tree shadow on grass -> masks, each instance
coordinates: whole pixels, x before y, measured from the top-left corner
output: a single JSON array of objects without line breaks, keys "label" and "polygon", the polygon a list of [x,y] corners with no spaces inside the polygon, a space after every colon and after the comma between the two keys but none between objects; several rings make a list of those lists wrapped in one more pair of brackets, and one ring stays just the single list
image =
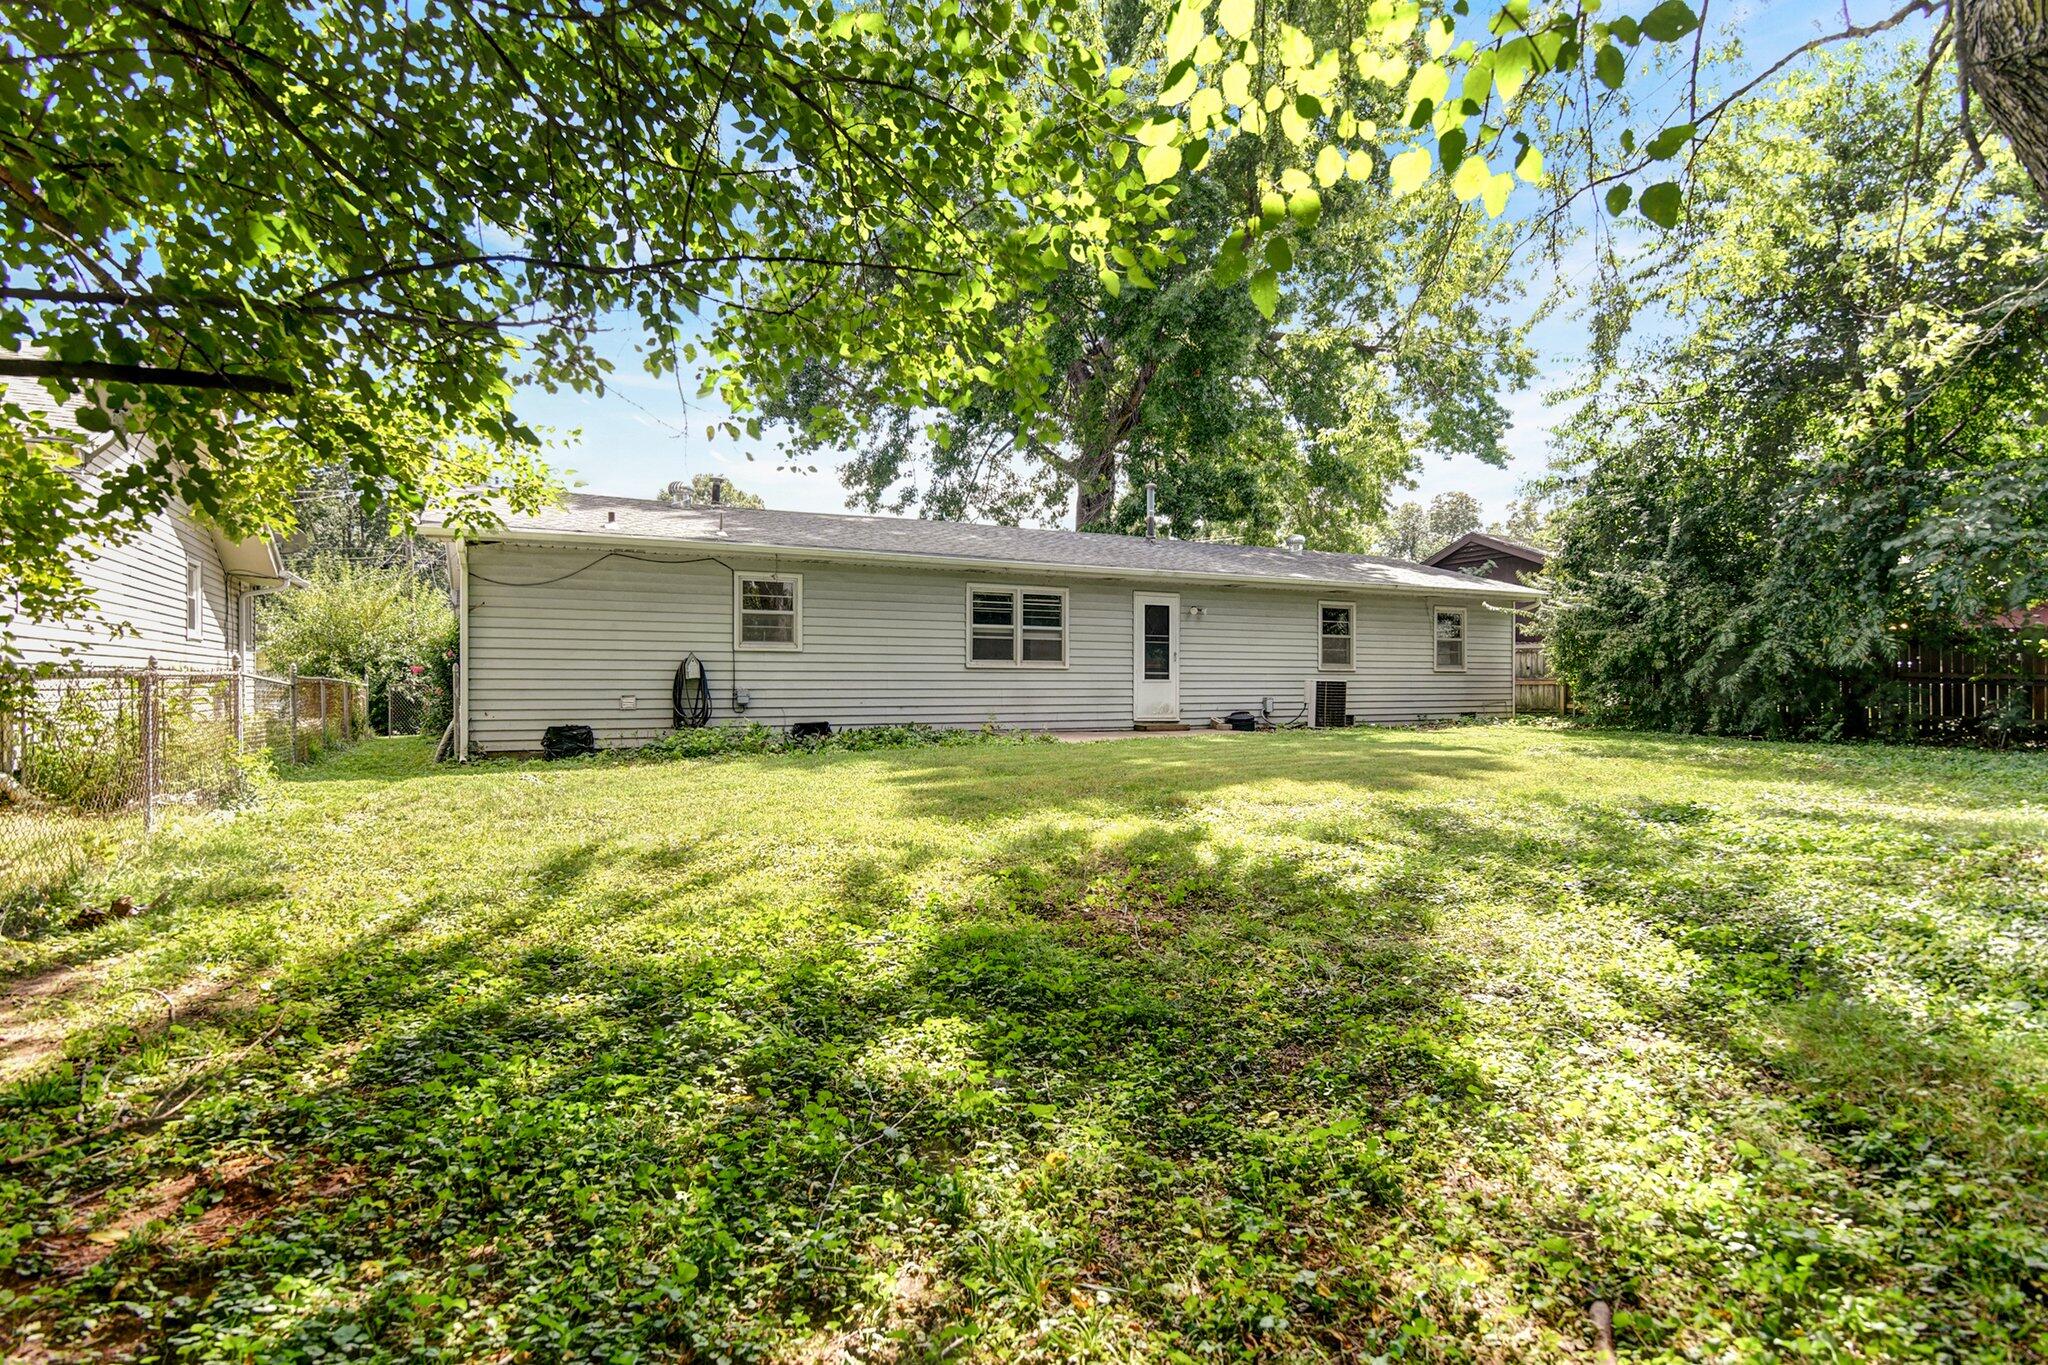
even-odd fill
[{"label": "tree shadow on grass", "polygon": [[[139,1273],[210,1290],[164,1306],[164,1333],[261,1330],[271,1352],[324,1340],[347,1324],[401,1353],[427,1345],[574,1355],[615,1347],[785,1349],[807,1320],[846,1332],[932,1334],[951,1321],[1020,1330],[1086,1279],[1116,1282],[1139,1326],[1178,1316],[1158,1259],[1164,1254],[1093,1214],[1056,1227],[1050,1215],[1078,1197],[1098,1206],[1195,1198],[1210,1216],[1271,1224],[1237,1250],[1256,1284],[1199,1332],[1226,1339],[1273,1294],[1287,1295],[1285,1211],[1307,1168],[1341,1174],[1362,1205],[1395,1198],[1397,1155],[1358,1155],[1413,1095],[1465,1105],[1480,1087],[1455,1054],[1454,966],[1423,953],[1427,913],[1321,883],[1284,863],[1211,847],[1199,832],[1152,829],[1104,842],[1076,825],[997,847],[942,906],[885,894],[925,852],[915,848],[856,861],[840,879],[851,895],[810,935],[645,953],[671,909],[606,887],[606,871],[635,850],[585,843],[536,867],[529,897],[492,915],[467,907],[460,932],[429,932],[452,907],[427,905],[297,969],[283,989],[328,999],[308,1037],[250,1060],[250,1079],[342,1066],[325,1087],[246,1098],[182,1126],[186,1151],[261,1144],[290,1166],[340,1165],[363,1174],[344,1191],[278,1210],[245,1238],[199,1251],[174,1236],[112,1256],[70,1291],[87,1306]],[[1015,1242],[1025,1224],[1048,1228],[1054,1263],[1038,1281],[989,1281],[982,1252]],[[267,1296],[280,1274],[309,1275],[330,1290],[290,1305]],[[366,1284],[350,1276],[399,1255],[412,1268],[404,1277]],[[1021,1187],[1003,1171],[1012,1159],[1067,1176]],[[497,1329],[445,1307],[449,1295],[494,1306]],[[1311,1323],[1336,1311],[1309,1295],[1298,1310]],[[897,1263],[916,1263],[916,1295],[897,1286]],[[667,871],[688,874],[686,853],[660,852]],[[1344,1133],[1305,1137],[1334,1114]]]},{"label": "tree shadow on grass", "polygon": [[[1486,1135],[1533,1124],[1481,1067],[1475,994],[1502,965],[1439,933],[1459,897],[1560,917],[1590,908],[1668,940],[1690,965],[1675,983],[1614,985],[1633,1021],[1697,1040],[1804,1106],[1839,1088],[1904,1150],[1928,1128],[1929,1086],[1961,1108],[1936,1145],[1949,1154],[2012,1136],[2012,1110],[1974,1105],[1955,1058],[1855,994],[1855,962],[1789,951],[1816,942],[1783,866],[1757,859],[1702,803],[1561,798],[1499,810],[1416,803],[1406,758],[1384,780],[1349,749],[1293,764],[1283,745],[1224,775],[1146,758],[1157,742],[1093,766],[1045,768],[1030,749],[858,757],[915,813],[984,824],[970,860],[935,885],[947,851],[931,834],[904,835],[818,867],[771,896],[772,856],[635,829],[506,850],[510,893],[450,888],[365,922],[332,946],[268,962],[293,1023],[237,1060],[166,1142],[112,1138],[29,1174],[39,1191],[70,1197],[113,1165],[140,1177],[255,1148],[308,1177],[231,1241],[193,1241],[184,1214],[75,1279],[44,1283],[37,1311],[80,1339],[123,1296],[154,1313],[156,1346],[275,1355],[344,1343],[400,1355],[805,1354],[1089,1354],[1089,1342],[1146,1340],[1193,1351],[1341,1357],[1392,1350],[1420,1320],[1450,1337],[1492,1326],[1429,1262],[1440,1254],[1499,1261],[1495,1289],[1566,1341],[1600,1282],[1545,1245],[1594,1235],[1570,1209],[1531,1215],[1463,1166]],[[1208,794],[1279,775],[1341,788],[1342,801],[1288,818],[1277,850],[1185,817]],[[1899,1176],[1798,1108],[1751,1132],[1811,1144],[1878,1180]],[[1651,1300],[1657,1272],[1696,1288],[1710,1268],[1628,1262],[1663,1244],[1621,1242],[1624,1291]],[[1934,1249],[1961,1279],[2015,1265],[2011,1219],[1992,1226],[1999,1253]],[[1825,1237],[1809,1213],[1754,1230],[1768,1253]],[[1737,1313],[1780,1302],[1732,1273],[1717,1285]],[[1671,1350],[1681,1324],[1625,1321],[1632,1345]],[[1827,1263],[1820,1280],[1867,1289],[1875,1270]],[[11,1272],[25,1288],[45,1268],[33,1241]],[[2006,1194],[2023,1208],[2027,1168],[2014,1166]],[[2024,1322],[2024,1310],[1992,1306],[1985,1322]],[[1429,1203],[1457,1181],[1471,1198]]]},{"label": "tree shadow on grass", "polygon": [[[1803,812],[1772,812],[1761,831],[1753,811],[1732,828],[1712,806],[1692,802],[1587,801],[1555,807],[1545,819],[1429,807],[1404,807],[1393,816],[1440,852],[1440,870],[1459,895],[1485,903],[1522,903],[1564,959],[1541,989],[1517,1001],[1540,1051],[1582,1067],[1596,1093],[1616,1058],[1644,1052],[1674,1058],[1662,1094],[1649,1068],[1631,1082],[1645,1105],[1684,1114],[1706,1103],[1725,1148],[1716,1162],[1747,1191],[1738,1205],[1754,1260],[1717,1276],[1725,1301],[1764,1340],[1818,1332],[1827,1305],[1888,1301],[1942,1318],[1931,1339],[1998,1352],[2041,1332],[2039,1312],[2008,1290],[2037,1272],[2048,1189],[2048,1053],[2001,1021],[2027,1015],[2042,985],[2036,969],[1984,970],[1986,951],[1960,917],[1924,918],[1858,882],[1815,880],[1842,855],[1835,841],[1810,848]],[[1618,1303],[1624,1343],[1664,1351],[1682,1330],[1663,1289],[1680,1271],[1642,1238],[1565,1207],[1549,1231],[1565,1242],[1602,1249],[1564,1271],[1558,1286]],[[1572,1171],[1581,1210],[1603,1204],[1605,1181]],[[1630,1211],[1649,1226],[1688,1215],[1654,1205]],[[1837,818],[1889,828],[1889,814]],[[1663,949],[1627,951],[1646,934]],[[1604,925],[1610,947],[1580,925]],[[1614,1120],[1594,1113],[1588,1133]]]}]

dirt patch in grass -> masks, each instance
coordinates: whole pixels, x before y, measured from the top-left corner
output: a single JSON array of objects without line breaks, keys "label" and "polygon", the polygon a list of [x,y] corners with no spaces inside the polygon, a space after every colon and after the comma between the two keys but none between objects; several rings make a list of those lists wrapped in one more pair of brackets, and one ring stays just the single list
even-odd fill
[{"label": "dirt patch in grass", "polygon": [[66,1032],[59,1020],[50,1016],[55,1008],[98,982],[100,975],[94,966],[65,964],[54,966],[0,986],[0,1084],[30,1073],[61,1057]]},{"label": "dirt patch in grass", "polygon": [[37,1245],[55,1275],[70,1279],[87,1273],[139,1235],[155,1234],[169,1247],[193,1252],[217,1249],[288,1208],[342,1197],[363,1180],[361,1171],[349,1165],[325,1166],[314,1171],[283,1175],[278,1164],[266,1157],[233,1157],[207,1170],[164,1177],[149,1185],[108,1217],[105,1192],[72,1207],[74,1228],[46,1237]]}]

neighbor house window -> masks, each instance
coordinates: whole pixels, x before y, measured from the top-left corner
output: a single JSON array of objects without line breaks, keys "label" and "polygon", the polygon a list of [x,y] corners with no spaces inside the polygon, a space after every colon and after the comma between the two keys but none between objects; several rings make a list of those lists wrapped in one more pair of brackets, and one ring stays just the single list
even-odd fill
[{"label": "neighbor house window", "polygon": [[1067,660],[1068,599],[1065,590],[1040,588],[974,587],[968,593],[968,664],[972,666],[1065,667]]},{"label": "neighbor house window", "polygon": [[1462,608],[1439,608],[1434,609],[1434,665],[1437,671],[1463,671],[1466,666],[1466,610]]},{"label": "neighbor house window", "polygon": [[1320,604],[1320,667],[1325,670],[1351,670],[1354,666],[1354,608],[1352,604],[1324,602]]},{"label": "neighbor house window", "polygon": [[752,576],[739,574],[735,581],[736,605],[735,617],[736,647],[741,649],[794,651],[802,649],[802,583],[799,575]]},{"label": "neighbor house window", "polygon": [[185,567],[185,614],[184,627],[187,638],[196,640],[202,633],[203,611],[203,582],[201,565],[189,561]]}]

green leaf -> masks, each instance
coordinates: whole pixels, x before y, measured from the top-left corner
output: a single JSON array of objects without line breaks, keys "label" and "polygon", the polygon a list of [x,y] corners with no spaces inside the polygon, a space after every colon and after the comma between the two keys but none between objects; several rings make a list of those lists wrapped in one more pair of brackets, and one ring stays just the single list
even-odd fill
[{"label": "green leaf", "polygon": [[1202,0],[1182,0],[1174,11],[1166,32],[1165,51],[1166,64],[1171,68],[1190,56],[1205,33]]},{"label": "green leaf", "polygon": [[1319,219],[1322,207],[1320,196],[1314,188],[1302,188],[1288,198],[1287,213],[1297,225],[1305,229],[1312,228]]},{"label": "green leaf", "polygon": [[1696,130],[1695,125],[1688,123],[1673,126],[1660,132],[1646,145],[1647,156],[1654,160],[1670,159],[1692,139]]},{"label": "green leaf", "polygon": [[1163,105],[1175,105],[1188,100],[1197,87],[1197,77],[1194,63],[1190,60],[1178,64],[1169,74],[1167,83],[1158,96],[1158,102]]},{"label": "green leaf", "polygon": [[1467,144],[1467,136],[1463,128],[1452,128],[1441,135],[1438,142],[1438,157],[1444,172],[1448,175],[1454,175],[1463,160]]},{"label": "green leaf", "polygon": [[1641,19],[1641,30],[1644,36],[1661,43],[1674,43],[1692,33],[1699,25],[1699,20],[1690,5],[1683,0],[1665,0]]},{"label": "green leaf", "polygon": [[1633,188],[1625,182],[1611,186],[1605,196],[1605,204],[1610,215],[1619,216],[1627,210],[1633,198]]},{"label": "green leaf", "polygon": [[1490,176],[1481,193],[1482,202],[1489,216],[1498,217],[1503,213],[1514,186],[1514,176],[1506,171]]},{"label": "green leaf", "polygon": [[1394,157],[1389,165],[1390,186],[1395,197],[1405,196],[1421,186],[1429,175],[1431,160],[1427,149],[1417,147]]},{"label": "green leaf", "polygon": [[1180,147],[1173,143],[1162,143],[1147,148],[1140,154],[1140,164],[1147,184],[1157,184],[1171,178],[1180,171],[1182,164],[1182,153]]},{"label": "green leaf", "polygon": [[1284,272],[1291,268],[1294,258],[1292,247],[1285,237],[1277,237],[1269,238],[1263,252],[1267,263],[1277,272]]},{"label": "green leaf", "polygon": [[1263,317],[1270,321],[1276,316],[1279,292],[1277,274],[1272,268],[1259,270],[1252,278],[1248,287],[1251,298]]},{"label": "green leaf", "polygon": [[1260,215],[1261,225],[1269,229],[1278,226],[1287,214],[1287,203],[1284,197],[1276,191],[1267,191],[1261,197]]},{"label": "green leaf", "polygon": [[1327,188],[1343,178],[1345,171],[1344,156],[1335,146],[1326,144],[1318,151],[1315,164],[1315,178],[1318,185]]},{"label": "green leaf", "polygon": [[1626,60],[1619,47],[1611,43],[1600,46],[1595,58],[1594,69],[1596,77],[1609,89],[1618,90],[1623,86],[1626,76]]},{"label": "green leaf", "polygon": [[1232,36],[1241,38],[1250,34],[1255,18],[1255,0],[1221,0],[1216,15],[1218,25]]},{"label": "green leaf", "polygon": [[1639,207],[1644,215],[1659,226],[1668,229],[1676,226],[1682,214],[1682,191],[1676,182],[1666,181],[1647,187],[1641,197]]}]

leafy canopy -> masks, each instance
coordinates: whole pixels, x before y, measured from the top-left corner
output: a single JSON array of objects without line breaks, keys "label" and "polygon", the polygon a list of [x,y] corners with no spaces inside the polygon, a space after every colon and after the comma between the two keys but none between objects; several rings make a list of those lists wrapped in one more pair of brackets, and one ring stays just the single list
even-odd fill
[{"label": "leafy canopy", "polygon": [[[949,406],[933,410],[904,399],[876,364],[822,360],[791,370],[766,409],[794,431],[793,463],[830,451],[854,495],[869,506],[1006,520],[1057,515],[1070,499],[1077,527],[1134,530],[1144,515],[1143,485],[1155,484],[1160,512],[1175,533],[1260,540],[1299,531],[1324,548],[1355,547],[1390,485],[1428,451],[1499,461],[1506,413],[1493,395],[1530,372],[1523,336],[1531,316],[1506,284],[1519,233],[1461,205],[1446,184],[1397,198],[1359,179],[1332,179],[1311,218],[1283,215],[1260,249],[1280,263],[1271,318],[1216,259],[1234,247],[1273,176],[1308,176],[1319,156],[1312,145],[1291,140],[1276,126],[1233,138],[1178,175],[1168,223],[1180,258],[1120,275],[1075,262],[1035,296],[996,316],[1021,327],[1035,317],[1054,378],[1043,403],[1019,415],[999,381],[974,382]],[[1088,14],[1117,67],[1162,73],[1169,4],[1116,3]],[[1330,93],[1327,119],[1356,125],[1399,115],[1399,96],[1362,81]],[[1296,5],[1297,16],[1326,36],[1344,32],[1343,6]],[[1128,88],[1133,100],[1153,94],[1142,74]]]},{"label": "leafy canopy", "polygon": [[2020,646],[1994,619],[2048,598],[2048,309],[2011,286],[2048,268],[2048,212],[2001,148],[1978,174],[1952,102],[1937,100],[1922,116],[1910,95],[1923,64],[1917,53],[1850,49],[1742,107],[1696,167],[1697,237],[1677,253],[1661,247],[1637,263],[1638,303],[1658,303],[1674,316],[1674,339],[1645,345],[1615,365],[1563,433],[1572,501],[1559,519],[1553,639],[1581,698],[1635,723],[1752,733],[1856,731],[1887,700],[1886,673],[1907,637],[1951,638],[1995,649]]}]

